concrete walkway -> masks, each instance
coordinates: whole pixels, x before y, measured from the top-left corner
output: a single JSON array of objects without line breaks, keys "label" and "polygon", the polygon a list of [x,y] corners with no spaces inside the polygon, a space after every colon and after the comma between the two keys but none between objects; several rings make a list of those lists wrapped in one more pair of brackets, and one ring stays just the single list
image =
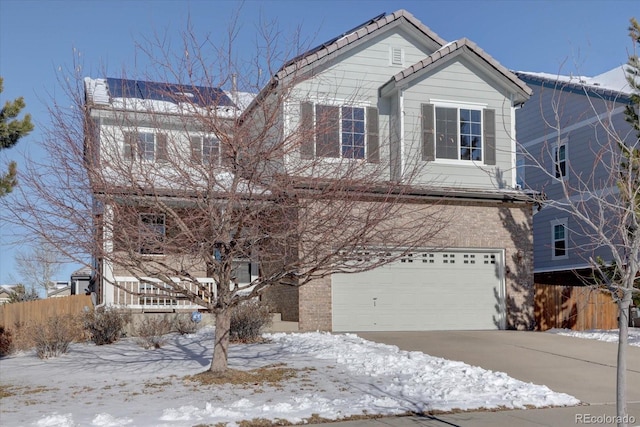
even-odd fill
[{"label": "concrete walkway", "polygon": [[[452,360],[457,360],[494,371],[500,371],[523,381],[546,385],[554,391],[567,393],[581,400],[584,404],[576,407],[488,412],[471,412],[441,415],[436,417],[388,417],[375,420],[352,421],[337,424],[348,426],[478,426],[512,427],[517,426],[535,426],[612,425],[605,417],[615,416],[615,399],[617,344],[562,336],[547,333],[506,331],[448,331],[444,332],[390,332],[358,333],[361,337],[373,341],[395,345],[404,350],[417,351]],[[628,414],[636,419],[630,426],[640,425],[640,347],[629,346],[627,362]]]}]

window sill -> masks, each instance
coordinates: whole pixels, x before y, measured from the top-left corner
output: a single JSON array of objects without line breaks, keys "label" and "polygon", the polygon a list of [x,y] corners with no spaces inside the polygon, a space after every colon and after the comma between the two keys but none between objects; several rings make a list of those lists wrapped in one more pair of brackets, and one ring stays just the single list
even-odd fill
[{"label": "window sill", "polygon": [[488,166],[483,162],[479,161],[467,160],[442,159],[437,159],[430,162],[431,163],[447,165],[470,166],[474,167],[483,166]]}]

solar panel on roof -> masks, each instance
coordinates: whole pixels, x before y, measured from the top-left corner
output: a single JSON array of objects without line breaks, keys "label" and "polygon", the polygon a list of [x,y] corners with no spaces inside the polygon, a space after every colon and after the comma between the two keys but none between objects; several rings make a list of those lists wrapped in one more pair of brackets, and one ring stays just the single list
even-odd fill
[{"label": "solar panel on roof", "polygon": [[235,107],[235,105],[222,89],[210,87],[183,85],[135,80],[111,78],[107,78],[107,82],[111,98],[133,98],[164,101],[175,103],[186,102],[193,103],[199,106]]}]

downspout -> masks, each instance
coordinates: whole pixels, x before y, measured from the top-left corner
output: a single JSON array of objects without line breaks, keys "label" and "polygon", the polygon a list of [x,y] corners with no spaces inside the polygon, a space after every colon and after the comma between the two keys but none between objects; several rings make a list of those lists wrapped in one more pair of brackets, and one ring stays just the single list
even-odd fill
[{"label": "downspout", "polygon": [[[111,284],[114,279],[112,262],[108,261],[103,258],[102,261],[102,276],[101,281],[102,303],[98,304],[95,308],[96,309],[103,307],[109,304],[113,304],[113,296],[114,290]],[[113,208],[109,205],[104,206],[104,217],[103,222],[105,225],[103,229],[103,249],[105,253],[109,253],[113,252]],[[111,288],[111,292],[107,292],[107,287]]]},{"label": "downspout", "polygon": [[399,122],[400,144],[400,169],[399,180],[400,182],[404,181],[406,168],[406,161],[405,154],[406,156],[405,141],[405,120],[404,97],[405,88],[401,88],[398,92],[399,100]]},{"label": "downspout", "polygon": [[511,168],[512,172],[511,177],[511,188],[515,189],[517,185],[517,148],[516,125],[516,116],[515,112],[517,108],[515,104],[515,96],[512,92],[510,95],[510,116],[511,124],[510,128],[511,136]]}]

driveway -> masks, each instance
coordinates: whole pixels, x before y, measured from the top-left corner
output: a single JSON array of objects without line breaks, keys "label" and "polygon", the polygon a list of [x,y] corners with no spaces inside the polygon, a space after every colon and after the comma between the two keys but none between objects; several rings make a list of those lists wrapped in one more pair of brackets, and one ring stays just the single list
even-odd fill
[{"label": "driveway", "polygon": [[[584,406],[518,410],[465,412],[448,414],[401,417],[390,417],[331,423],[332,427],[557,427],[589,424],[594,425],[616,425],[610,421],[616,413],[615,402],[615,389],[617,344],[537,332],[495,331],[439,331],[435,332],[358,332],[359,336],[372,341],[395,345],[404,350],[419,351],[435,356],[461,361],[495,371],[501,371],[523,381],[546,385],[554,391],[569,393],[582,401]],[[628,350],[628,414],[633,417],[630,426],[640,426],[640,347],[630,346]]]},{"label": "driveway", "polygon": [[[404,350],[417,351],[452,360],[457,360],[494,371],[501,371],[522,381],[545,385],[557,392],[563,392],[574,396],[586,404],[597,405],[615,403],[617,344],[563,336],[548,333],[536,332],[502,331],[437,331],[435,332],[375,332],[357,333],[363,338],[378,342],[395,345]],[[628,401],[640,403],[640,347],[628,346],[627,369]]]}]

